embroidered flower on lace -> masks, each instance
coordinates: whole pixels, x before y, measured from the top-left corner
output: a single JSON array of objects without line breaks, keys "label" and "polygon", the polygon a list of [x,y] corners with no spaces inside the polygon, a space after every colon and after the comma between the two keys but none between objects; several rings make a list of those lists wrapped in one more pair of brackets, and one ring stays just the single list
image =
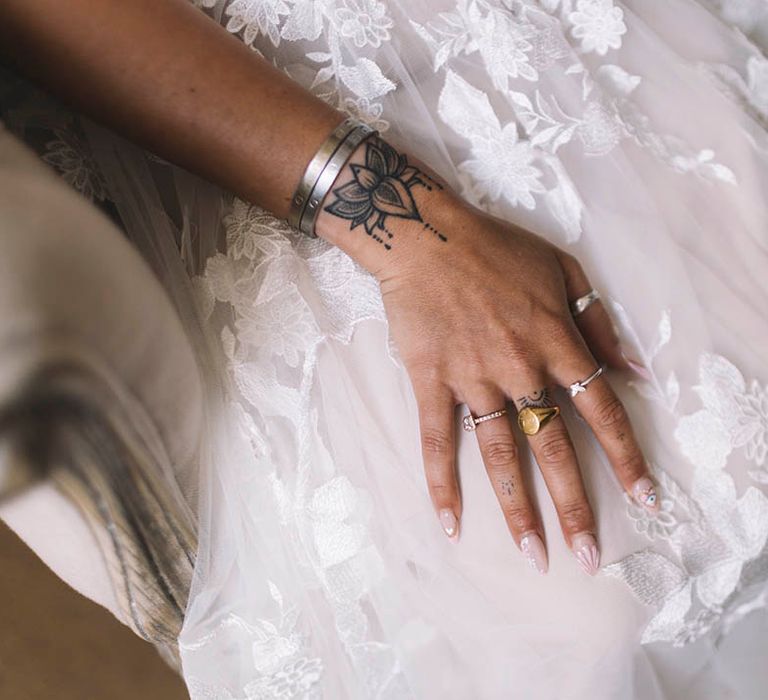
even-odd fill
[{"label": "embroidered flower on lace", "polygon": [[554,24],[541,27],[529,38],[532,48],[529,54],[529,59],[533,68],[540,73],[550,69],[559,60],[567,56],[570,48],[561,31],[559,26]]},{"label": "embroidered flower on lace", "polygon": [[434,55],[433,70],[438,71],[450,57],[455,57],[464,53],[468,55],[478,50],[478,46],[471,32],[471,28],[481,17],[477,3],[473,0],[457,0],[456,12],[445,12],[440,15],[440,22],[429,22],[425,27],[411,20],[410,24],[421,38],[430,46]]},{"label": "embroidered flower on lace", "polygon": [[260,33],[268,36],[276,47],[280,41],[280,28],[281,16],[288,15],[291,11],[285,0],[236,0],[226,8],[225,13],[229,18],[226,27],[227,31],[237,33],[244,30],[243,38],[246,45],[252,45]]},{"label": "embroidered flower on lace", "polygon": [[531,24],[513,22],[509,15],[496,11],[490,11],[485,17],[475,23],[475,40],[495,87],[500,90],[508,89],[510,79],[521,78],[530,81],[538,80],[538,72],[530,63],[529,54],[533,49],[532,39],[538,32]]},{"label": "embroidered flower on lace", "polygon": [[474,138],[472,146],[472,157],[462,163],[462,167],[472,176],[493,201],[498,200],[502,196],[514,206],[521,206],[527,209],[535,209],[534,193],[541,193],[546,190],[541,183],[542,172],[532,164],[537,156],[530,143],[519,139],[516,123],[509,123],[499,130]]},{"label": "embroidered flower on lace", "polygon": [[336,9],[335,18],[342,36],[353,39],[355,46],[361,48],[367,45],[378,47],[390,38],[389,30],[393,25],[391,18],[387,16],[385,5],[377,0],[345,0],[345,6]]},{"label": "embroidered flower on lace", "polygon": [[314,688],[315,692],[311,692],[321,678],[323,667],[321,660],[317,658],[310,659],[305,656],[286,665],[272,675],[246,686],[246,690],[249,700],[291,700],[296,699],[309,700],[313,698],[319,698],[319,688]]},{"label": "embroidered flower on lace", "polygon": [[671,498],[667,497],[667,493],[661,488],[661,504],[659,512],[655,514],[649,513],[647,509],[639,505],[627,495],[624,496],[627,503],[627,515],[634,525],[636,531],[647,536],[651,540],[669,537],[678,524],[677,520],[673,513],[674,503]]},{"label": "embroidered flower on lace", "polygon": [[535,50],[536,64],[546,68],[564,53],[564,42],[558,41],[550,26],[538,27],[521,16],[515,17],[508,11],[479,0],[459,0],[454,13],[440,13],[438,21],[430,21],[424,26],[412,21],[411,25],[433,51],[435,72],[444,65],[449,58],[464,54],[468,55],[479,52],[495,87],[500,90],[508,89],[510,80],[520,78],[530,81],[538,81],[539,73],[531,60]]},{"label": "embroidered flower on lace", "polygon": [[572,26],[571,32],[573,37],[580,40],[582,50],[586,52],[595,52],[603,57],[610,49],[617,49],[621,47],[623,35],[628,31],[623,19],[623,9],[614,6],[613,0],[578,0],[575,11],[568,14],[568,20]]},{"label": "embroidered flower on lace", "polygon": [[439,100],[438,111],[444,122],[471,142],[471,156],[459,166],[473,177],[478,189],[484,192],[493,202],[504,196],[512,205],[532,209],[536,206],[533,195],[545,191],[540,179],[543,173],[533,164],[537,154],[529,142],[520,139],[516,124],[512,122],[502,127],[485,94],[473,87],[452,71],[448,71],[444,87]]},{"label": "embroidered flower on lace", "polygon": [[[345,109],[346,91],[354,96],[353,101],[361,100],[357,111],[373,115],[382,109],[377,100],[396,88],[396,84],[385,76],[379,66],[369,58],[359,57],[351,62],[344,42],[349,39],[358,49],[367,46],[378,47],[390,38],[389,30],[394,24],[387,14],[385,5],[377,0],[346,0],[342,7],[337,0],[235,0],[226,10],[228,31],[242,36],[244,43],[256,49],[255,41],[260,34],[268,36],[274,47],[282,41],[315,40],[322,36],[326,49],[307,52],[305,57],[315,64],[310,82],[306,80],[306,72],[294,70],[295,66],[284,66],[285,70],[318,97],[333,104],[340,109]],[[260,46],[259,50],[268,55],[267,47]],[[374,115],[374,121],[384,122]]]},{"label": "embroidered flower on lace", "polygon": [[240,340],[258,349],[268,349],[272,354],[282,357],[289,366],[297,367],[306,348],[313,345],[319,334],[308,307],[295,289],[289,289],[275,296],[267,302],[255,305],[245,313],[237,322],[238,336]]},{"label": "embroidered flower on lace", "polygon": [[765,467],[768,450],[768,389],[755,380],[748,384],[741,373],[735,366],[719,355],[705,354],[699,359],[699,385],[694,388],[704,405],[700,411],[682,418],[675,434],[683,452],[692,462],[710,470],[722,469],[726,464],[728,456],[735,449],[744,448],[746,456],[760,469],[749,473],[763,483],[768,483],[768,471]]},{"label": "embroidered flower on lace", "polygon": [[46,151],[41,159],[56,168],[67,182],[89,200],[103,201],[106,196],[105,183],[93,160],[85,151],[84,145],[70,132],[58,129],[54,131],[56,139],[49,141],[46,145]]},{"label": "embroidered flower on lace", "polygon": [[242,648],[251,645],[254,672],[259,676],[242,687],[244,696],[232,694],[221,687],[209,685],[198,678],[187,679],[192,700],[199,700],[211,698],[233,700],[319,700],[319,685],[324,669],[320,658],[308,656],[309,649],[308,638],[299,631],[299,612],[297,606],[286,603],[282,592],[274,582],[269,579],[263,600],[273,611],[273,615],[250,622],[231,612],[220,620],[212,632],[195,639],[187,639],[183,634],[178,646],[183,656],[205,653],[209,649],[211,654],[224,653],[230,648]]},{"label": "embroidered flower on lace", "polygon": [[390,125],[388,121],[382,118],[383,110],[383,106],[379,103],[372,102],[368,98],[362,97],[355,99],[348,97],[344,99],[343,108],[349,115],[358,119],[368,124],[379,132],[384,133],[389,129]]}]

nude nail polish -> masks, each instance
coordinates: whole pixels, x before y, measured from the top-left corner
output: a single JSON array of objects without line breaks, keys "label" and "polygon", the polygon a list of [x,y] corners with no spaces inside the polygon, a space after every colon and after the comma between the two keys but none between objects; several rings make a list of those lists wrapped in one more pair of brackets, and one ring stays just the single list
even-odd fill
[{"label": "nude nail polish", "polygon": [[572,550],[583,571],[592,577],[599,571],[600,561],[600,553],[596,539],[591,533],[580,533],[572,537]]},{"label": "nude nail polish", "polygon": [[546,549],[540,536],[534,532],[529,532],[524,535],[520,542],[520,547],[525,556],[530,566],[540,574],[545,574],[548,569],[548,561]]},{"label": "nude nail polish", "polygon": [[451,509],[445,508],[439,511],[439,519],[445,533],[452,540],[456,540],[458,537],[458,521],[455,515]]},{"label": "nude nail polish", "polygon": [[660,500],[657,492],[657,488],[653,481],[647,477],[642,477],[635,482],[632,488],[632,494],[637,503],[641,505],[651,512],[654,513],[658,512],[660,507]]}]

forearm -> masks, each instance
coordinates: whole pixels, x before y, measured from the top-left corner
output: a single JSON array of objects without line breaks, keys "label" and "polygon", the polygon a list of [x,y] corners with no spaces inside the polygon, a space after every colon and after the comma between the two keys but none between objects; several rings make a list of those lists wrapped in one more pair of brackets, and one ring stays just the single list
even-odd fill
[{"label": "forearm", "polygon": [[[65,3],[49,0],[4,0],[0,6],[0,47],[25,73],[85,113],[163,157],[201,175],[281,217],[287,216],[291,197],[309,161],[343,116],[266,62],[185,0],[69,0]],[[401,177],[400,192],[410,197],[413,211],[380,217],[376,228],[328,212],[327,206],[339,198],[329,192],[317,222],[315,232],[338,246],[379,277],[397,261],[444,247],[446,241],[432,228],[439,227],[458,200],[440,187],[423,164],[412,162],[419,175],[408,182]],[[354,180],[351,164],[365,165],[367,145],[359,147],[337,179],[333,191]]]},{"label": "forearm", "polygon": [[290,198],[308,161],[343,115],[298,86],[185,0],[3,0],[0,4],[0,49],[19,69],[85,113],[167,159],[200,174],[280,216],[287,215]]}]

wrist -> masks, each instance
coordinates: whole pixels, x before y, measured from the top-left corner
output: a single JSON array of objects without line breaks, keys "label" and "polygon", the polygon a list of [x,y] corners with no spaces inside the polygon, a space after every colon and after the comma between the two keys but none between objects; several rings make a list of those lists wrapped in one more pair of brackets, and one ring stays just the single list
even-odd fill
[{"label": "wrist", "polygon": [[343,250],[380,280],[398,273],[400,269],[428,256],[442,252],[448,242],[452,222],[467,211],[467,205],[435,174],[424,164],[399,152],[381,139],[374,137],[361,144],[347,161],[321,205],[315,228],[316,234]]}]

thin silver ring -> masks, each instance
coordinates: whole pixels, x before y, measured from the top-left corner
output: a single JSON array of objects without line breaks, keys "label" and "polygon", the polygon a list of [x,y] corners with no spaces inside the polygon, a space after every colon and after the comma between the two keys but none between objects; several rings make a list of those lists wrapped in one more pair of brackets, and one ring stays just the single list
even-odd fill
[{"label": "thin silver ring", "polygon": [[592,289],[586,294],[578,298],[569,304],[571,312],[574,317],[579,315],[601,298],[599,291]]},{"label": "thin silver ring", "polygon": [[504,416],[507,412],[506,408],[505,408],[480,416],[475,417],[470,413],[463,417],[463,426],[465,431],[471,432],[476,430],[478,424],[487,421]]},{"label": "thin silver ring", "polygon": [[588,377],[581,381],[577,381],[571,384],[568,389],[570,397],[573,398],[581,393],[586,392],[588,385],[597,378],[601,376],[604,371],[604,366],[600,366]]}]

